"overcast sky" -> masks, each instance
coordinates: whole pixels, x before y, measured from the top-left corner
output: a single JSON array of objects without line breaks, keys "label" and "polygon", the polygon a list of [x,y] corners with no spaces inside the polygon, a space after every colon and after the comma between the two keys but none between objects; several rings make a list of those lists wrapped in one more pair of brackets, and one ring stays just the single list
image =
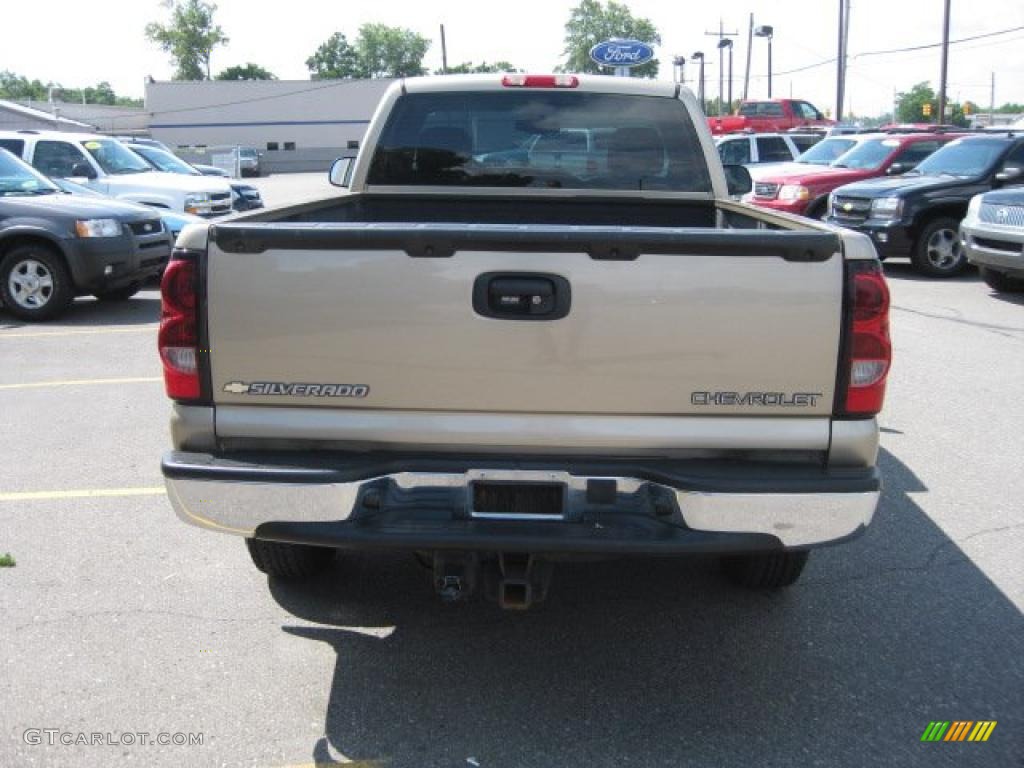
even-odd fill
[{"label": "overcast sky", "polygon": [[[283,2],[220,0],[217,19],[231,39],[228,46],[214,51],[213,72],[252,60],[284,79],[309,79],[304,60],[335,30],[354,37],[361,23],[372,21],[411,28],[434,41],[424,62],[431,70],[441,65],[438,24],[445,23],[449,63],[503,59],[533,71],[548,71],[562,59],[564,24],[574,3],[569,0],[447,0],[440,2],[397,0],[351,3],[334,0],[290,0]],[[145,75],[168,80],[174,70],[166,55],[143,38],[146,22],[166,17],[158,1],[73,0],[34,0],[4,3],[0,68],[71,87],[110,81],[118,93],[141,97]],[[756,23],[774,25],[774,95],[807,98],[823,110],[835,108],[835,64],[792,74],[780,74],[836,56],[838,0],[719,0],[715,2],[634,0],[626,3],[636,15],[649,17],[661,32],[662,78],[672,78],[671,56],[703,50],[709,53],[707,96],[717,95],[717,43],[703,32],[717,29],[720,16],[728,31],[741,31],[734,57],[734,98],[741,96],[748,17],[753,10]],[[939,49],[880,56],[858,56],[873,51],[940,42],[943,0],[852,0],[847,109],[868,116],[889,110],[894,91],[928,79],[937,87],[940,68]],[[996,103],[1024,102],[1024,34],[1024,30],[950,47],[949,98],[988,104],[990,73],[996,73]],[[1024,25],[1024,2],[1017,0],[952,0],[951,40]],[[751,70],[750,97],[766,96],[767,42],[755,38]],[[691,84],[698,68],[689,64],[686,77]]]}]

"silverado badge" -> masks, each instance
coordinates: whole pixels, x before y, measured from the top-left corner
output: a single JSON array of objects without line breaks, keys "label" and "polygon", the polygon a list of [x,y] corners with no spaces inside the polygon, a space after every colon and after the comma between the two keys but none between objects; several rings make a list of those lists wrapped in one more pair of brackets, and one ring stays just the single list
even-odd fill
[{"label": "silverado badge", "polygon": [[340,397],[363,398],[367,396],[370,388],[366,385],[313,383],[296,383],[260,381],[254,382],[231,381],[223,385],[222,391],[234,395],[283,396],[298,397]]}]

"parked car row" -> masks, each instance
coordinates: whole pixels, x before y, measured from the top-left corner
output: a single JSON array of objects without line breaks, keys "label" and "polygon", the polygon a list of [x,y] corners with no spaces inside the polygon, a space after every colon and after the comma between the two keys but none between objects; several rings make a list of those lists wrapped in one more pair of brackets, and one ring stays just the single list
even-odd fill
[{"label": "parked car row", "polygon": [[[830,136],[821,140],[790,163],[748,163],[755,189],[743,200],[767,209],[819,219],[868,234],[881,258],[908,257],[917,270],[934,278],[959,274],[970,262],[978,265],[986,282],[996,290],[1017,290],[1024,279],[1024,208],[1021,201],[1024,189],[1024,132],[1012,131],[977,133],[954,132],[943,128],[927,130],[909,126],[895,126],[891,131]],[[724,148],[727,141],[754,146],[760,137],[778,134],[724,136],[717,141],[723,161],[734,158],[735,148]]]},{"label": "parked car row", "polygon": [[157,141],[49,131],[0,131],[0,300],[9,312],[22,320],[45,320],[57,316],[69,306],[75,296],[91,294],[104,301],[125,300],[138,291],[144,281],[160,274],[167,263],[174,240],[186,225],[238,211],[264,207],[259,191],[249,184],[223,177],[223,172],[211,166],[205,172],[177,157]]},{"label": "parked car row", "polygon": [[928,134],[907,134],[892,136],[881,134],[859,135],[849,149],[826,166],[810,166],[795,172],[770,175],[757,181],[750,202],[761,207],[820,219],[826,216],[829,193],[848,183],[881,176],[902,174],[916,167],[921,161],[955,136]]},{"label": "parked car row", "polygon": [[[183,160],[167,150],[134,142],[125,142],[126,146],[141,157],[154,169],[162,172],[193,176],[227,176],[226,172],[213,166],[205,166],[206,172]],[[249,184],[228,180],[232,193],[232,209],[238,211],[253,210],[264,206],[258,189]]]},{"label": "parked car row", "polygon": [[[963,247],[959,229],[974,197],[997,189],[1017,187],[1024,183],[1024,133],[1007,132],[1000,134],[971,135],[950,141],[925,159],[912,170],[900,176],[867,180],[840,187],[830,194],[827,222],[866,233],[872,239],[880,258],[909,257],[918,270],[930,276],[945,277],[957,274],[967,266],[969,256]],[[1020,226],[1019,214],[1014,214],[1013,221],[1007,212],[1004,227]],[[981,258],[984,244],[972,243],[971,249]],[[990,269],[998,270],[1006,264],[993,263]],[[1015,257],[1020,260],[1019,246]]]},{"label": "parked car row", "polygon": [[149,163],[118,140],[92,134],[76,134],[48,131],[0,132],[0,146],[17,155],[46,176],[70,179],[115,198],[206,217],[220,216],[231,212],[231,188],[225,181],[210,177],[169,174],[156,171]]}]

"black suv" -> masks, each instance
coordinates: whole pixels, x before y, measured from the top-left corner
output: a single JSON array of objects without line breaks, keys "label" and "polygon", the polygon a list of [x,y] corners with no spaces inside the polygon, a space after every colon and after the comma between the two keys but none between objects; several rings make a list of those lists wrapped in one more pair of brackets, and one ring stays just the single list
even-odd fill
[{"label": "black suv", "polygon": [[1008,132],[965,137],[949,143],[924,160],[912,171],[895,178],[883,178],[849,184],[836,189],[830,197],[827,222],[865,233],[871,237],[881,258],[908,256],[919,271],[935,277],[945,277],[957,274],[967,266],[967,260],[957,232],[972,196],[1000,187],[1024,184],[1024,133]]}]

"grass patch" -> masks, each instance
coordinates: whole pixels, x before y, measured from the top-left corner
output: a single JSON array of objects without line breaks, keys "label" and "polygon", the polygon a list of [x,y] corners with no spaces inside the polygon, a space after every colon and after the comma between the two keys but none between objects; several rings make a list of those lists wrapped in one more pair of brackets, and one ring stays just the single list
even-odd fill
[{"label": "grass patch", "polygon": [[2,555],[0,555],[0,567],[14,567],[16,564],[15,560],[9,553],[5,553]]}]

